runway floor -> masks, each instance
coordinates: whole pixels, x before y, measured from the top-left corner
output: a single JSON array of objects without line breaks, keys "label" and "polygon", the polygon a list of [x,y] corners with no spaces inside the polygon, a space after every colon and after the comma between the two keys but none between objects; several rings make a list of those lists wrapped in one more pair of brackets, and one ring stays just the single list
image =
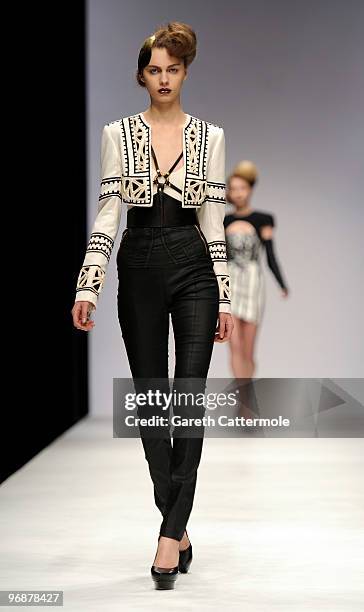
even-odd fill
[{"label": "runway floor", "polygon": [[113,439],[111,420],[89,417],[80,422],[3,483],[0,492],[1,589],[63,590],[65,610],[98,612],[186,610],[211,611],[223,606],[226,611],[263,612],[309,612],[364,611],[364,440],[359,438],[329,439],[269,439],[265,438],[205,439],[193,510],[188,526],[194,557],[189,574],[178,576],[174,591],[155,591],[149,571],[155,554],[161,517],[154,503],[152,486],[140,439]]}]

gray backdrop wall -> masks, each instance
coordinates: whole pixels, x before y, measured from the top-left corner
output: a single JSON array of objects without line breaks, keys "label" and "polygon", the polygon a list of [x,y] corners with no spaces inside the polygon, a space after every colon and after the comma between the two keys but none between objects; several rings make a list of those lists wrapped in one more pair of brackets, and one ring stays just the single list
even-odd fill
[{"label": "gray backdrop wall", "polygon": [[[363,100],[363,46],[360,31],[364,15],[364,3],[360,1],[306,1],[278,0],[185,2],[89,0],[87,20],[88,42],[88,221],[90,230],[97,211],[100,170],[100,140],[102,126],[111,120],[148,109],[149,95],[135,83],[134,76],[140,43],[160,24],[172,20],[184,21],[195,29],[198,40],[198,52],[184,85],[182,105],[184,111],[224,127],[227,147],[226,173],[241,158],[253,159],[260,170],[261,177],[252,202],[254,207],[272,212],[276,218],[276,251],[291,291],[290,299],[284,300],[275,281],[266,265],[267,304],[257,343],[257,377],[363,377],[363,335],[361,315],[363,308]],[[116,308],[117,278],[115,259],[121,232],[126,224],[126,211],[124,207],[120,230],[109,265],[106,281],[95,318],[96,325],[90,335],[91,412],[100,414],[112,411],[112,378],[131,376],[119,327]],[[230,377],[228,346],[215,344],[209,376]],[[170,350],[170,375],[173,376],[173,336],[171,327]]]}]

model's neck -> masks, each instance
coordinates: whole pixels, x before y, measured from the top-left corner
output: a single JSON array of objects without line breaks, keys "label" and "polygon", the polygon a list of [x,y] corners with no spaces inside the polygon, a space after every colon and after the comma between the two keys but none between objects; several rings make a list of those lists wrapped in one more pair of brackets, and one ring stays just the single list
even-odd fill
[{"label": "model's neck", "polygon": [[186,115],[181,107],[179,103],[170,106],[164,105],[158,106],[151,104],[149,108],[142,113],[149,123],[154,124],[165,125],[169,125],[182,123],[186,120]]},{"label": "model's neck", "polygon": [[253,212],[253,210],[248,203],[246,205],[238,207],[236,205],[235,210],[235,215],[238,216],[244,216]]}]

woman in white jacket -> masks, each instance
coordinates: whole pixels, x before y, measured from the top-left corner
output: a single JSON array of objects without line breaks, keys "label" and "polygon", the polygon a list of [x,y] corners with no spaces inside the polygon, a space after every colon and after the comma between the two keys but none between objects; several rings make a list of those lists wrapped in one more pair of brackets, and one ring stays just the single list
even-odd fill
[{"label": "woman in white jacket", "polygon": [[[89,315],[96,307],[120,222],[122,201],[127,204],[127,227],[123,232],[117,254],[118,284],[118,317],[133,379],[165,379],[168,386],[168,333],[171,314],[176,349],[175,388],[186,392],[189,379],[198,381],[195,392],[207,377],[214,342],[226,342],[231,336],[233,324],[230,312],[230,293],[224,230],[225,202],[225,149],[224,132],[221,127],[183,112],[180,100],[182,85],[187,76],[187,68],[196,55],[196,35],[186,23],[170,22],[144,41],[138,59],[137,81],[150,94],[150,107],[145,111],[110,122],[103,127],[101,154],[101,185],[99,207],[77,283],[75,303],[72,312],[75,327],[88,332],[94,324]],[[153,483],[155,503],[163,516],[156,555],[150,572],[157,588],[173,588],[178,572],[186,572],[192,560],[192,547],[185,529],[192,508],[203,437],[174,437],[172,447],[169,433],[165,431],[160,437],[140,434]],[[190,414],[197,414],[195,405]]]}]

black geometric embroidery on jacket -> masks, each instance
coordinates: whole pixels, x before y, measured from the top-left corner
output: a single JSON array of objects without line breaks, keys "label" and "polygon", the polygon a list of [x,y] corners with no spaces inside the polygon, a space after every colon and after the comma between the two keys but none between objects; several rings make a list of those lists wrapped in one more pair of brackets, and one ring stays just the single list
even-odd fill
[{"label": "black geometric embroidery on jacket", "polygon": [[205,201],[206,193],[206,181],[190,178],[186,178],[185,185],[185,201],[189,203],[194,203],[199,206]]},{"label": "black geometric embroidery on jacket", "polygon": [[90,239],[87,248],[87,252],[101,252],[106,258],[108,262],[113,248],[114,242],[112,238],[106,234],[99,232],[91,233]]},{"label": "black geometric embroidery on jacket", "polygon": [[206,157],[207,153],[206,140],[206,122],[192,116],[184,131],[185,141],[186,165],[186,176],[194,176],[201,179],[205,179],[206,175]]},{"label": "black geometric embroidery on jacket", "polygon": [[[124,169],[123,186],[123,200],[126,196],[125,202],[135,204],[147,204],[151,202],[152,194],[150,175],[151,164],[150,157],[150,141],[149,126],[146,125],[138,112],[137,114],[128,117],[128,123],[133,159],[125,165]],[[126,142],[125,150],[129,154],[129,148]],[[135,196],[136,192],[139,195]]]},{"label": "black geometric embroidery on jacket", "polygon": [[210,253],[210,254],[212,261],[227,261],[226,248],[226,242],[224,241],[210,241],[212,242],[208,242]]},{"label": "black geometric embroidery on jacket", "polygon": [[94,293],[98,296],[101,290],[104,281],[105,275],[105,271],[99,265],[93,264],[82,266],[79,274],[76,291],[88,290]]},{"label": "black geometric embroidery on jacket", "polygon": [[123,200],[126,202],[137,202],[141,200],[145,200],[146,194],[146,178],[130,177],[124,177],[123,182]]},{"label": "black geometric embroidery on jacket", "polygon": [[219,288],[219,301],[225,303],[230,303],[230,279],[229,275],[220,274],[216,274],[217,279]]},{"label": "black geometric embroidery on jacket", "polygon": [[113,196],[118,196],[121,200],[121,177],[106,177],[101,180],[100,189],[99,201],[106,198]]},{"label": "black geometric embroidery on jacket", "polygon": [[127,141],[124,123],[124,118],[120,123],[121,134],[122,142],[122,146],[123,160],[122,167],[124,168],[124,172],[127,176],[129,173],[129,165],[128,152]]},{"label": "black geometric embroidery on jacket", "polygon": [[184,135],[185,164],[186,164],[182,199],[183,207],[200,207],[206,199],[207,186],[206,177],[207,153],[207,138],[208,126],[206,122],[195,117],[191,116],[188,124],[185,128]]},{"label": "black geometric embroidery on jacket", "polygon": [[219,202],[225,204],[226,200],[226,186],[225,182],[219,182],[207,181],[207,194],[206,201],[215,202]]},{"label": "black geometric embroidery on jacket", "polygon": [[147,126],[138,114],[130,117],[129,121],[134,159],[134,170],[135,174],[139,172],[143,173],[149,171],[149,126]]},{"label": "black geometric embroidery on jacket", "polygon": [[203,176],[205,180],[207,176],[207,163],[208,143],[209,143],[211,127],[210,124],[205,121],[203,121],[204,128],[205,132],[205,135],[203,143],[203,152],[202,159],[203,163],[202,172],[202,176]]}]

